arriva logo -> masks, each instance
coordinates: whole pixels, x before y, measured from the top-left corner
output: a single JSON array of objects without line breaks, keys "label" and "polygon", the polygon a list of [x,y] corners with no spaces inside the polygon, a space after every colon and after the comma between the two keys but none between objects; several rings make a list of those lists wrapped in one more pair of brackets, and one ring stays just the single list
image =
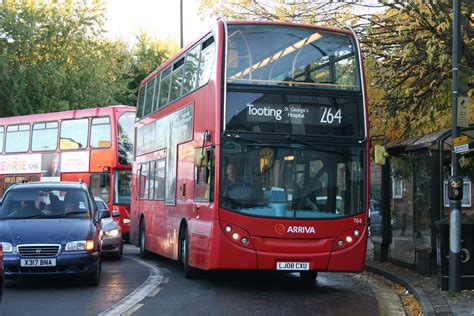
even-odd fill
[{"label": "arriva logo", "polygon": [[315,234],[316,232],[314,227],[300,226],[289,226],[287,232],[288,233],[302,233]]},{"label": "arriva logo", "polygon": [[269,107],[263,106],[265,107],[256,107],[255,105],[248,103],[250,104],[247,104],[248,109],[248,113],[249,115],[265,117],[273,117],[278,121],[282,119],[282,110],[280,109],[276,109]]},{"label": "arriva logo", "polygon": [[279,235],[283,235],[286,233],[300,233],[315,234],[316,232],[315,228],[311,226],[312,227],[302,226],[290,226],[286,229],[285,225],[281,224],[276,224],[275,227],[275,232]]}]

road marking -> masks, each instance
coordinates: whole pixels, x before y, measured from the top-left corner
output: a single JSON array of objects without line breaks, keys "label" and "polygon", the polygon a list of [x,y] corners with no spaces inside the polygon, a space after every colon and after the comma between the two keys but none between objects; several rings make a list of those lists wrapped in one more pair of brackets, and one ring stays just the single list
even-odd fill
[{"label": "road marking", "polygon": [[148,293],[148,297],[153,297],[157,295],[155,294],[158,294],[161,289],[162,288],[158,287],[156,289],[149,294]]},{"label": "road marking", "polygon": [[[132,310],[136,304],[141,305],[144,304],[137,304],[141,301],[157,288],[161,283],[163,279],[163,274],[159,268],[155,265],[147,262],[139,260],[129,256],[124,256],[137,262],[147,267],[150,273],[149,277],[137,288],[131,293],[115,304],[98,315],[101,316],[132,315],[130,314],[124,314],[130,310],[132,314],[136,310]],[[137,309],[141,307],[140,305]]]},{"label": "road marking", "polygon": [[141,308],[144,304],[137,304],[135,305],[124,313],[120,315],[125,316],[130,316],[135,312]]}]

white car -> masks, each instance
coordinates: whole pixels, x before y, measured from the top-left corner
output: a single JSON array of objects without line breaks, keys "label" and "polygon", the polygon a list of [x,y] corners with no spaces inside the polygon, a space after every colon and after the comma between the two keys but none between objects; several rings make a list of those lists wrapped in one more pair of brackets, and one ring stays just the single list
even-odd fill
[{"label": "white car", "polygon": [[[111,215],[101,220],[102,229],[103,233],[102,254],[107,255],[117,260],[121,259],[123,251],[123,242],[121,229],[119,223],[113,219],[121,215],[117,211],[113,211]],[[109,210],[106,203],[99,197],[95,197],[95,201],[97,205],[99,211],[104,209]]]}]

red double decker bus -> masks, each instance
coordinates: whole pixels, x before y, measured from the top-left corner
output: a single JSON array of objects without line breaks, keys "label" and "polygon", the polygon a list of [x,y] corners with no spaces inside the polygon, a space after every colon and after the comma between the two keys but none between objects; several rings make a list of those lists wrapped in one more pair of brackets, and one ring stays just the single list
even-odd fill
[{"label": "red double decker bus", "polygon": [[27,181],[77,181],[81,179],[88,184],[95,196],[99,196],[107,203],[111,210],[116,210],[120,212],[119,220],[124,236],[128,236],[130,225],[130,211],[131,173],[133,154],[135,107],[125,106],[112,106],[108,107],[0,118],[0,195],[12,184]]},{"label": "red double decker bus", "polygon": [[340,271],[357,272],[363,270],[366,252],[369,167],[368,117],[361,51],[353,32],[317,26],[264,22],[230,22],[218,21],[214,29],[199,40],[185,48],[142,81],[139,92],[136,127],[136,148],[132,179],[131,238],[143,255],[152,252],[183,262],[186,277],[191,277],[200,270],[221,269],[277,270],[300,273],[303,279],[314,280],[318,271]]}]

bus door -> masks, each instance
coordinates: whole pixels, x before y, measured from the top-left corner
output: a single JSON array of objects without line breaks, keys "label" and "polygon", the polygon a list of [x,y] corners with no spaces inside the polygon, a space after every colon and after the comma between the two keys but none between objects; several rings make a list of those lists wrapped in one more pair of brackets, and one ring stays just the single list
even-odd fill
[{"label": "bus door", "polygon": [[194,217],[198,218],[203,215],[210,215],[210,206],[213,201],[214,189],[214,148],[199,148],[195,150],[195,159],[194,164],[195,168],[194,199],[193,212]]},{"label": "bus door", "polygon": [[[107,204],[109,204],[110,200],[110,185],[111,181],[110,177],[110,173],[94,173],[90,175],[90,180],[89,182],[91,191],[95,197],[99,197]],[[112,211],[112,208],[109,210]]]},{"label": "bus door", "polygon": [[190,249],[190,253],[194,258],[195,262],[198,266],[205,267],[208,261],[207,256],[210,246],[213,216],[214,186],[214,176],[215,172],[214,155],[214,147],[208,147],[206,148],[199,148],[195,149],[194,166],[194,196],[190,221],[192,221],[189,234],[191,235]]}]

